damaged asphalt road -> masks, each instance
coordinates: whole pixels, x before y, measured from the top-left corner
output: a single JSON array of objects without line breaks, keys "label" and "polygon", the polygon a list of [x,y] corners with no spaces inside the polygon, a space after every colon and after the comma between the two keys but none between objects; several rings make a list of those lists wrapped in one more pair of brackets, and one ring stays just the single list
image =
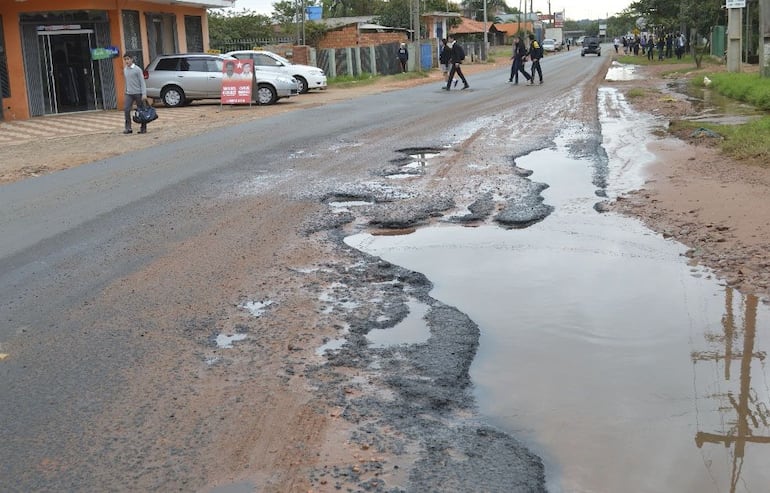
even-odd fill
[{"label": "damaged asphalt road", "polygon": [[[476,413],[468,371],[478,348],[479,328],[465,314],[430,297],[431,283],[424,277],[348,247],[343,239],[360,231],[393,234],[436,223],[495,224],[502,228],[527,227],[551,213],[539,194],[548,184],[532,182],[515,158],[551,144],[555,120],[582,129],[573,152],[593,154],[598,130],[594,97],[605,63],[573,60],[543,65],[554,84],[533,88],[506,86],[500,71],[476,75],[471,93],[423,86],[255,121],[81,168],[62,176],[55,174],[6,186],[4,230],[17,237],[0,244],[0,314],[3,319],[0,400],[6,403],[9,426],[1,432],[0,476],[18,478],[11,490],[213,491],[230,486],[237,491],[545,491],[544,463],[517,440],[486,423]],[[410,300],[426,305],[427,342],[379,348],[367,343],[368,332],[393,327],[406,317]],[[45,227],[29,227],[54,209],[58,220]],[[216,346],[217,335],[241,335],[230,347]],[[429,155],[412,167],[412,152]],[[266,307],[257,313],[248,309],[256,301]],[[339,342],[320,354],[317,350],[331,341]]]}]

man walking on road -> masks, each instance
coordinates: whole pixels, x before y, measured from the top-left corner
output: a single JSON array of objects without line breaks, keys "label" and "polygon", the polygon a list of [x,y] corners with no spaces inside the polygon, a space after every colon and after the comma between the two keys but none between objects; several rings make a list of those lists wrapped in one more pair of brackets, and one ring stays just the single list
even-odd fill
[{"label": "man walking on road", "polygon": [[541,46],[535,38],[534,34],[529,34],[530,44],[529,51],[528,53],[532,62],[531,73],[531,77],[528,81],[528,85],[533,85],[536,72],[539,76],[539,83],[543,84],[543,76],[540,61],[543,55],[543,51]]},{"label": "man walking on road", "polygon": [[520,37],[514,38],[513,50],[513,54],[512,58],[513,60],[509,82],[514,82],[514,84],[518,84],[518,78],[520,72],[528,82],[531,80],[531,76],[525,71],[525,62],[527,51],[524,45],[524,40]]},{"label": "man walking on road", "polygon": [[[126,84],[124,107],[125,125],[123,133],[128,134],[132,133],[132,125],[131,112],[134,102],[139,108],[147,97],[146,85],[143,74],[143,70],[134,63],[134,58],[128,54],[123,55],[124,65],[125,86]],[[146,123],[142,123],[140,127],[139,133],[142,134],[146,133]]]},{"label": "man walking on road", "polygon": [[448,39],[449,40],[448,45],[450,48],[450,59],[451,67],[447,81],[447,85],[443,88],[449,92],[451,82],[456,73],[460,78],[464,85],[462,89],[468,89],[469,85],[467,82],[461,69],[461,64],[465,57],[465,53],[461,45],[455,41],[454,36],[449,36]]}]

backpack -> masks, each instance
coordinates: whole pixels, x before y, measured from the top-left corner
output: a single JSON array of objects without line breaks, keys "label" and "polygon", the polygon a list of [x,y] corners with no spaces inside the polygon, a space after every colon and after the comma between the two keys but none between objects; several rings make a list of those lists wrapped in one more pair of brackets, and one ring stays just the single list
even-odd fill
[{"label": "backpack", "polygon": [[543,49],[539,42],[535,40],[533,40],[532,54],[534,57],[539,59],[543,57]]},{"label": "backpack", "polygon": [[464,61],[465,59],[465,53],[463,47],[458,43],[456,43],[456,52],[458,56],[459,60],[454,60],[455,62]]}]

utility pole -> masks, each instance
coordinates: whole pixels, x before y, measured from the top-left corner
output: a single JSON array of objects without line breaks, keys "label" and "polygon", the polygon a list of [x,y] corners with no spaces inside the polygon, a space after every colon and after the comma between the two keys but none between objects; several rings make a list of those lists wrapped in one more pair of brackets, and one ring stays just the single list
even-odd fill
[{"label": "utility pole", "polygon": [[741,72],[741,68],[742,28],[742,10],[746,5],[746,0],[726,0],[726,7],[728,11],[727,44],[727,68],[728,72]]},{"label": "utility pole", "polygon": [[770,0],[759,0],[759,51],[760,73],[760,77],[770,77]]},{"label": "utility pole", "polygon": [[412,15],[411,16],[411,23],[413,31],[413,46],[415,66],[415,71],[422,71],[421,62],[420,30],[420,0],[411,0]]}]

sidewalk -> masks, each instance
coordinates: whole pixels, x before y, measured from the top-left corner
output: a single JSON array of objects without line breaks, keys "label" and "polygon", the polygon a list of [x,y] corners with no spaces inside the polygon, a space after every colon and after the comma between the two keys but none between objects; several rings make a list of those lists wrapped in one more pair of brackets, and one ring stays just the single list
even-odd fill
[{"label": "sidewalk", "polygon": [[[89,112],[83,112],[35,117],[28,120],[12,121],[0,121],[0,148],[48,139],[89,135],[98,135],[121,134],[124,126],[123,117],[123,112],[118,110],[98,110]],[[219,103],[206,102],[181,108],[166,108],[156,104],[159,119],[151,124],[153,130],[164,129],[170,125],[190,122],[207,114],[220,111]],[[238,109],[227,107],[222,110],[238,111]]]}]

